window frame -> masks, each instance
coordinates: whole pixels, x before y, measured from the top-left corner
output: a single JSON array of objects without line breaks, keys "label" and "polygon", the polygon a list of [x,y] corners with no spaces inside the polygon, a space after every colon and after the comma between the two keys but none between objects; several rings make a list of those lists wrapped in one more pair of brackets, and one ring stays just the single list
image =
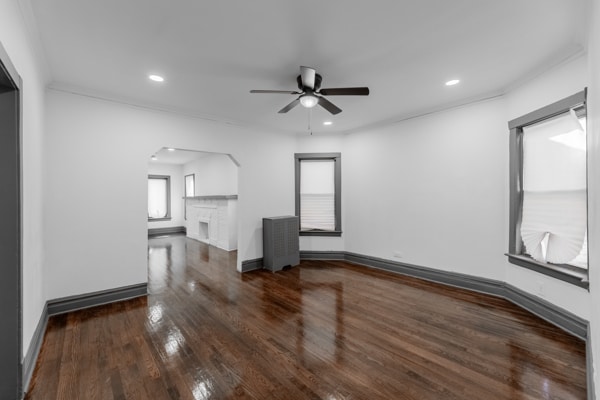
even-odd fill
[{"label": "window frame", "polygon": [[[195,173],[190,174],[184,175],[184,191],[185,197],[194,197],[195,195]],[[187,183],[187,178],[191,176],[192,177],[193,193],[191,196],[188,196],[187,193],[187,188],[188,190]]]},{"label": "window frame", "polygon": [[301,220],[300,206],[301,204],[300,198],[301,166],[301,162],[305,160],[312,161],[321,160],[334,161],[334,185],[335,195],[334,199],[335,215],[335,228],[333,231],[317,230],[299,230],[299,236],[334,236],[338,237],[342,236],[341,221],[341,153],[295,153],[295,215]]},{"label": "window frame", "polygon": [[148,175],[148,180],[153,179],[161,179],[166,180],[167,184],[167,208],[167,212],[166,216],[157,218],[153,218],[148,215],[148,221],[167,221],[172,219],[171,214],[171,181],[170,183],[171,177],[168,175]]},{"label": "window frame", "polygon": [[[587,88],[582,91],[520,117],[509,121],[509,153],[510,157],[509,178],[510,205],[509,216],[509,248],[506,254],[510,263],[514,264],[583,288],[589,289],[589,270],[565,264],[552,264],[537,261],[523,253],[523,243],[520,232],[522,217],[523,195],[523,128],[549,119],[565,113],[576,106],[583,106],[587,115]],[[587,160],[586,162],[586,195],[587,207],[589,210],[588,182]],[[586,226],[589,230],[589,213]],[[586,161],[588,156],[586,148]]]},{"label": "window frame", "polygon": [[[189,197],[195,197],[195,173],[190,174],[184,175],[184,220],[187,220],[187,202]],[[188,190],[187,183],[187,179],[190,175],[192,177],[193,187],[193,192],[194,192],[192,196],[188,196],[187,193],[187,188]]]}]

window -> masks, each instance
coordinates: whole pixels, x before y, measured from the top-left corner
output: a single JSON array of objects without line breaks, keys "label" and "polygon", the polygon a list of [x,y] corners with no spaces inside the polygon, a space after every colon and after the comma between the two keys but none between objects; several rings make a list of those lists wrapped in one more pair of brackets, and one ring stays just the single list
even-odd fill
[{"label": "window", "polygon": [[185,175],[185,196],[187,197],[191,197],[195,196],[195,174]]},{"label": "window", "polygon": [[148,220],[171,220],[170,211],[170,177],[161,175],[148,175]]},{"label": "window", "polygon": [[295,158],[296,214],[300,220],[300,235],[327,236],[341,236],[341,153],[296,153]]},{"label": "window", "polygon": [[185,175],[184,180],[185,187],[184,190],[185,194],[184,201],[184,220],[187,220],[187,203],[188,197],[194,197],[195,195],[195,174],[188,174],[190,175]]},{"label": "window", "polygon": [[586,134],[586,92],[582,91],[572,96],[509,122],[510,134],[510,213],[509,262],[519,265],[582,287],[588,287],[587,278],[587,157]]}]

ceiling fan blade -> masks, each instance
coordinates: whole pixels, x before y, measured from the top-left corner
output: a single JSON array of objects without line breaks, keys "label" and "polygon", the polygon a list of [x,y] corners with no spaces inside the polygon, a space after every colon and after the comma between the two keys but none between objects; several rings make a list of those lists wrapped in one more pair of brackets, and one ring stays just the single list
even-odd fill
[{"label": "ceiling fan blade", "polygon": [[286,113],[296,106],[300,103],[300,99],[298,98],[293,101],[280,110],[279,111],[278,113]]},{"label": "ceiling fan blade", "polygon": [[306,88],[314,89],[315,84],[315,80],[316,70],[312,68],[303,66],[301,66],[300,69],[301,78],[303,87],[308,87]]},{"label": "ceiling fan blade", "polygon": [[319,93],[323,95],[329,96],[340,95],[360,95],[365,96],[369,95],[369,87],[353,87],[351,88],[325,88],[320,90]]},{"label": "ceiling fan blade", "polygon": [[273,90],[250,90],[250,93],[267,93],[286,94],[300,94],[300,92],[294,91]]},{"label": "ceiling fan blade", "polygon": [[328,100],[323,97],[319,97],[318,104],[320,105],[332,114],[334,115],[338,114],[343,111]]}]

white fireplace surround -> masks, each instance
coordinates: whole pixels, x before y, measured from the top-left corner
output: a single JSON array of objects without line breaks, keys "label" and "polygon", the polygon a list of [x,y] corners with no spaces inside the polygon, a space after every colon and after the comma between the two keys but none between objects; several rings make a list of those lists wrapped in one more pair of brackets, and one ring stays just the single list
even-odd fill
[{"label": "white fireplace surround", "polygon": [[187,236],[191,238],[220,248],[229,251],[237,249],[237,196],[196,196],[194,197],[186,197],[186,226]]},{"label": "white fireplace surround", "polygon": [[214,215],[217,210],[217,205],[193,204],[188,206],[187,215],[187,223],[188,227],[186,228],[188,236],[192,238],[208,244],[216,245],[216,240],[218,237],[218,223],[213,223]]}]

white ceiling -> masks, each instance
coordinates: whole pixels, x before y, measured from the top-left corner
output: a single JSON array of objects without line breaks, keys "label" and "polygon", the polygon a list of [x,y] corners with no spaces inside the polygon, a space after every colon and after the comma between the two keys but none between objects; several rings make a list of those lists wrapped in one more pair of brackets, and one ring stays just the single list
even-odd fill
[{"label": "white ceiling", "polygon": [[[313,132],[345,132],[397,120],[457,104],[497,95],[552,66],[586,50],[588,0],[245,0],[196,1],[190,0],[30,0],[53,79],[52,87],[238,124],[295,132],[306,132],[310,111],[299,106],[285,114],[277,114],[278,110],[295,98],[291,95],[248,93],[252,89],[295,90],[300,65],[313,66],[323,77],[322,87],[368,86],[372,93],[367,97],[332,96],[328,98],[344,111],[333,117],[319,106],[312,110]],[[166,81],[160,85],[146,79],[151,72],[163,75]],[[462,79],[458,86],[446,87],[443,83],[452,78]],[[321,124],[324,120],[334,121],[328,128]]]},{"label": "white ceiling", "polygon": [[174,164],[181,165],[218,153],[213,153],[183,149],[161,148],[153,154],[156,158],[155,160],[150,160],[150,164]]}]

